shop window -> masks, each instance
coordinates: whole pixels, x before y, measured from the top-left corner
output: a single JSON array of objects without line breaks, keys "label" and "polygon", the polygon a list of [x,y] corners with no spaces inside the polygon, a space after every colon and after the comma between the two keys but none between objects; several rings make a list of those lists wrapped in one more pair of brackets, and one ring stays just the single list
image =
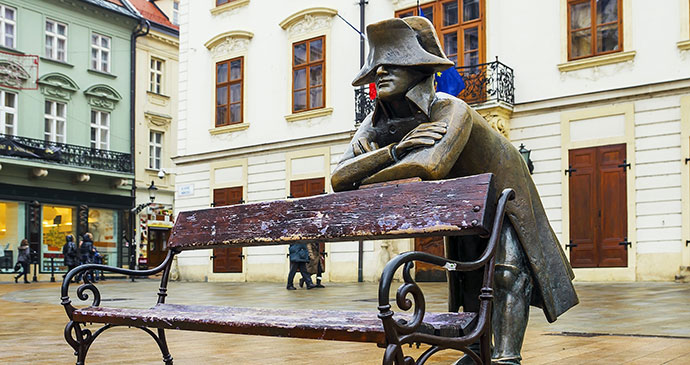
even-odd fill
[{"label": "shop window", "polygon": [[243,119],[243,56],[229,60],[216,63],[216,105],[215,109],[216,113],[216,127],[231,124],[242,123]]},{"label": "shop window", "polygon": [[114,210],[95,208],[89,208],[88,213],[88,227],[89,231],[93,236],[94,246],[100,254],[105,265],[117,265],[118,250],[117,237],[115,233],[118,232],[118,212]]},{"label": "shop window", "polygon": [[325,56],[325,37],[321,36],[309,40],[293,43],[292,84],[292,109],[293,113],[325,107],[325,84],[324,80]]},{"label": "shop window", "polygon": [[45,56],[48,58],[64,62],[66,62],[67,38],[67,26],[66,24],[51,20],[46,20],[45,25]]},{"label": "shop window", "polygon": [[44,132],[45,140],[51,142],[66,143],[66,104],[54,101],[45,100],[45,113],[44,118],[45,130]]},{"label": "shop window", "polygon": [[40,263],[42,272],[49,272],[51,269],[51,256],[55,256],[54,260],[55,270],[57,272],[65,270],[61,256],[64,243],[65,244],[67,235],[71,234],[76,236],[76,225],[72,223],[76,221],[76,208],[64,206],[56,206],[44,205],[42,208],[42,235],[41,258]]},{"label": "shop window", "polygon": [[93,33],[91,37],[91,69],[94,70],[104,72],[110,72],[110,58],[111,42],[111,38],[106,36],[95,33]]},{"label": "shop window", "polygon": [[97,149],[108,150],[109,148],[109,131],[110,113],[96,110],[91,110],[91,128],[90,132],[91,148]]},{"label": "shop window", "polygon": [[149,169],[161,170],[162,149],[163,133],[155,131],[150,131],[149,148]]},{"label": "shop window", "polygon": [[621,0],[568,0],[568,59],[572,60],[616,52],[622,51],[622,17]]},{"label": "shop window", "polygon": [[163,77],[164,61],[160,59],[155,58],[151,58],[150,63],[150,80],[149,91],[158,94],[162,94],[163,92],[162,88],[163,82]]},{"label": "shop window", "polygon": [[15,48],[16,30],[16,9],[0,4],[0,45],[10,48]]},{"label": "shop window", "polygon": [[0,201],[0,272],[5,273],[13,272],[13,268],[17,257],[17,248],[20,242],[23,238],[24,221],[23,216],[23,211],[20,213],[20,204],[13,202],[8,202]]},{"label": "shop window", "polygon": [[17,94],[12,92],[8,92],[4,90],[0,90],[0,133],[3,133],[7,135],[16,135],[17,107]]},{"label": "shop window", "polygon": [[425,4],[420,7],[409,8],[396,12],[396,17],[403,18],[410,16],[424,16],[433,24],[446,56],[458,66],[473,66],[485,62],[484,37],[485,17],[483,12],[484,6],[484,0],[439,0],[434,2]]}]

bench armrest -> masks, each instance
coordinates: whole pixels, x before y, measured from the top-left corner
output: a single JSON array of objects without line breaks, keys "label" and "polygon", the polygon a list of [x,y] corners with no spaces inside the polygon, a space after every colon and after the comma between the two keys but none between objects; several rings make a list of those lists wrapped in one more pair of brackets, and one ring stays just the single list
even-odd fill
[{"label": "bench armrest", "polygon": [[[397,347],[406,343],[420,342],[450,348],[464,347],[463,343],[473,339],[477,339],[485,330],[487,317],[491,315],[492,285],[493,280],[494,256],[501,233],[507,201],[514,199],[515,194],[512,189],[504,189],[499,198],[491,234],[486,249],[477,260],[470,262],[464,262],[456,261],[423,252],[406,252],[399,255],[388,262],[383,271],[379,284],[379,316],[382,320],[389,346]],[[414,265],[414,260],[436,265],[450,271],[472,271],[484,266],[485,272],[483,286],[480,297],[481,303],[477,324],[471,332],[459,338],[451,338],[419,333],[418,329],[422,324],[425,312],[425,302],[422,290],[414,280],[410,272]],[[409,311],[414,305],[414,312],[410,321],[404,322],[394,320],[389,298],[390,289],[396,272],[403,265],[403,283],[398,289],[396,295],[396,304],[402,311]],[[407,297],[411,294],[412,300]],[[391,350],[391,354],[397,351]]]},{"label": "bench armrest", "polygon": [[131,276],[151,276],[165,270],[159,294],[165,296],[168,276],[173,258],[178,251],[174,249],[170,249],[164,261],[157,267],[147,270],[133,270],[99,264],[87,264],[81,265],[73,269],[66,274],[63,280],[61,288],[61,305],[63,305],[70,320],[72,319],[72,314],[76,308],[71,305],[71,301],[69,295],[69,287],[73,278],[81,274],[85,282],[77,288],[77,296],[81,301],[85,301],[89,300],[89,294],[84,291],[90,291],[93,296],[93,300],[91,306],[96,307],[100,305],[101,296],[100,292],[94,283],[90,281],[89,276],[83,274],[88,272],[99,271],[111,272]]}]

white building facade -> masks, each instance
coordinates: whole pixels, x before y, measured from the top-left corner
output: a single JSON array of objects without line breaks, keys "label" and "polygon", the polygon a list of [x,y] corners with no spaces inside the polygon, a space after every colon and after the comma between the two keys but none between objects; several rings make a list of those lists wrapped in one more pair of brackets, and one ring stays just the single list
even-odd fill
[{"label": "white building facade", "polygon": [[[683,160],[690,155],[690,50],[688,0],[672,0],[656,6],[640,0],[614,0],[597,14],[597,2],[561,0],[541,4],[537,10],[525,13],[526,1],[475,0],[421,1],[422,13],[433,21],[448,56],[457,61],[469,90],[491,68],[477,66],[497,58],[512,69],[506,82],[511,98],[495,98],[496,84],[479,88],[485,95],[461,94],[518,147],[523,142],[532,152],[535,179],[551,222],[567,254],[573,255],[578,280],[672,280],[682,266],[690,265],[690,250],[684,245],[689,236],[688,166]],[[359,27],[361,7],[352,2],[306,0],[282,2],[255,0],[211,0],[180,4],[180,52],[179,119],[177,139],[175,212],[245,202],[283,199],[330,192],[330,174],[344,152],[355,129],[355,96],[350,84],[360,65],[359,36],[339,15]],[[185,251],[178,258],[179,275],[184,280],[235,281],[283,281],[288,271],[287,246]],[[401,240],[386,242],[358,242],[325,244],[326,281],[376,281],[387,259],[398,252],[422,248],[424,243]],[[413,0],[380,0],[365,5],[365,23],[418,13]],[[611,147],[616,157],[625,157],[611,169],[619,175],[607,175]],[[583,9],[587,5],[595,19],[587,26]],[[605,156],[581,166],[583,156]],[[650,14],[664,23],[645,21]]]}]

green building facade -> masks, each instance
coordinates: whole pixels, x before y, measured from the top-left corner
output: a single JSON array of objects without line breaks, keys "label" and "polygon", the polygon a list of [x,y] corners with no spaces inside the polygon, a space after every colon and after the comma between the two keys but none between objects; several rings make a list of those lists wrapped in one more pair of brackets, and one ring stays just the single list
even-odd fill
[{"label": "green building facade", "polygon": [[130,78],[133,34],[139,23],[139,16],[126,0],[0,0],[0,252],[0,275],[11,272],[17,256],[17,247],[23,239],[28,239],[39,274],[48,275],[51,271],[64,272],[62,249],[68,234],[79,238],[87,231],[94,235],[94,244],[107,264],[121,266],[127,263],[127,244],[123,238],[129,211],[133,203],[132,182],[133,176]]}]

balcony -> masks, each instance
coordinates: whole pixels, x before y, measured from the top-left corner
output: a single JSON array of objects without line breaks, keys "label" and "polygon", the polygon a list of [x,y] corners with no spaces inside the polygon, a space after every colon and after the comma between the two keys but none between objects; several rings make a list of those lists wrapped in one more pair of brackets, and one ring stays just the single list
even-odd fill
[{"label": "balcony", "polygon": [[[465,84],[465,87],[458,97],[474,107],[480,106],[492,102],[508,104],[507,106],[512,107],[514,103],[514,70],[496,59],[496,61],[472,66],[462,67],[456,67],[457,71],[462,77]],[[355,88],[355,127],[359,126],[366,116],[373,111],[375,101],[369,98],[369,89],[366,87]]]},{"label": "balcony", "polygon": [[6,157],[44,162],[54,164],[112,172],[133,174],[131,154],[98,149],[69,144],[45,141],[31,138],[0,134],[0,157]]}]

